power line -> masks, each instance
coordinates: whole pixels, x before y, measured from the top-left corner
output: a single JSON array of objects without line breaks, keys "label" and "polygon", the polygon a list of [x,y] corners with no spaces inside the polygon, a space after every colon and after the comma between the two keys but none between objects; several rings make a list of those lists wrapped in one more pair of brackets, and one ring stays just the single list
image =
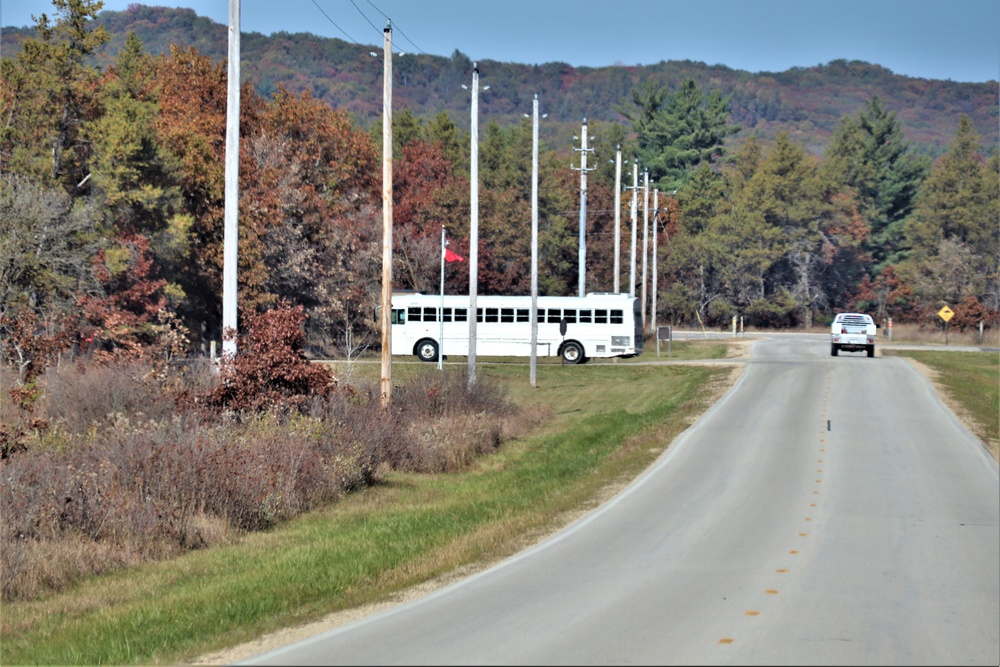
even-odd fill
[{"label": "power line", "polygon": [[[356,45],[362,46],[358,41],[353,38],[335,22],[331,18],[320,6],[316,0],[312,0],[313,4],[317,7],[327,20]],[[431,56],[412,41],[397,25],[393,24],[392,29],[397,32],[411,44],[415,50],[424,55]],[[378,35],[382,35],[382,30],[375,26],[354,0],[350,0],[352,5],[371,27],[375,30]],[[372,7],[388,21],[391,19],[369,0],[367,0]],[[401,51],[400,55],[403,55]]]},{"label": "power line", "polygon": [[[398,30],[401,36],[403,36],[416,50],[425,55],[431,55],[424,51],[409,38],[394,24],[394,30]],[[388,16],[383,12],[369,0],[366,0],[371,6],[385,18],[388,20],[390,20]]]},{"label": "power line", "polygon": [[342,33],[352,42],[356,45],[362,46],[358,41],[353,38],[345,31],[335,22],[330,18],[322,8],[316,1],[317,0],[312,0],[313,3],[330,23],[336,27]]},{"label": "power line", "polygon": [[352,4],[358,12],[365,20],[365,21],[369,23],[374,30],[380,34],[381,32],[368,18],[362,11],[354,1],[355,0],[350,0]]}]

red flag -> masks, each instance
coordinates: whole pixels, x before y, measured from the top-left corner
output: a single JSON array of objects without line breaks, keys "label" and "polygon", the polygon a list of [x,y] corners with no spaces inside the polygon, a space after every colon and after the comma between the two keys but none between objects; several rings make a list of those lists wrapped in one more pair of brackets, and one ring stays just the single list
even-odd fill
[{"label": "red flag", "polygon": [[464,258],[453,252],[447,248],[445,250],[445,260],[448,262],[453,262],[457,261],[459,262],[464,261]]}]

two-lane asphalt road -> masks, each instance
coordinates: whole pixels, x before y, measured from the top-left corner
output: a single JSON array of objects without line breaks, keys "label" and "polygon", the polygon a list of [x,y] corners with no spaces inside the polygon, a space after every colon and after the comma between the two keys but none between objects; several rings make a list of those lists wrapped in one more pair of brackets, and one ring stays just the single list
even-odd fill
[{"label": "two-lane asphalt road", "polygon": [[996,463],[940,402],[928,382],[901,358],[846,354],[831,358],[827,338],[788,336],[755,341],[745,372],[734,388],[666,451],[656,464],[624,492],[550,540],[487,571],[421,599],[350,625],[248,660],[245,664],[867,664],[1000,665],[1000,488]]}]

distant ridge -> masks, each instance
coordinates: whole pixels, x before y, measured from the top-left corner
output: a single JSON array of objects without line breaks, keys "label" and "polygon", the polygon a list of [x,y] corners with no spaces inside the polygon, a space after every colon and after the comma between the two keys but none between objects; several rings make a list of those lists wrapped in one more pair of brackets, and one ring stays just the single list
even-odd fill
[{"label": "distant ridge", "polygon": [[[561,62],[533,65],[480,60],[481,81],[490,85],[490,94],[479,97],[482,116],[505,125],[521,122],[536,93],[549,117],[541,129],[544,140],[554,147],[565,145],[568,151],[581,121],[622,121],[614,109],[635,86],[650,78],[672,89],[690,77],[703,86],[732,96],[732,119],[745,128],[731,140],[738,143],[753,134],[767,144],[783,131],[812,154],[821,155],[841,118],[857,113],[868,99],[876,94],[897,117],[917,149],[934,157],[943,153],[951,142],[961,113],[966,113],[981,136],[984,154],[1000,144],[998,82],[968,83],[907,77],[868,62],[839,60],[811,67],[797,67],[781,72],[754,73],[687,60],[664,61],[644,66],[573,67]],[[359,123],[367,127],[381,115],[381,60],[370,57],[371,46],[303,33],[276,33],[270,36],[245,32],[241,41],[242,73],[263,94],[273,93],[280,84],[296,94],[309,89],[313,96],[352,113]],[[110,62],[133,30],[151,54],[167,53],[171,44],[194,49],[218,61],[227,57],[226,26],[197,15],[193,10],[135,5],[122,12],[103,11],[98,18],[111,35],[101,66]],[[459,124],[468,122],[468,94],[462,88],[472,67],[469,58],[457,50],[451,57],[408,54],[394,62],[394,105],[427,119],[444,110]],[[13,56],[33,28],[3,28],[2,56]]]}]

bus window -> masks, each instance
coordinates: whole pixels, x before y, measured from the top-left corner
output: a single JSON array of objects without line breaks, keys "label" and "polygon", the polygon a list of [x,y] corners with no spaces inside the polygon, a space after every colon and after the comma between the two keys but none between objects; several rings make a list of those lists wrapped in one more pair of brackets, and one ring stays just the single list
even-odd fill
[{"label": "bus window", "polygon": [[454,322],[468,322],[468,312],[466,308],[456,308],[454,311]]},{"label": "bus window", "polygon": [[482,321],[483,323],[483,309],[481,308],[477,308],[477,322],[481,323]]},{"label": "bus window", "polygon": [[598,324],[608,324],[608,311],[605,309],[594,309],[594,322]]},{"label": "bus window", "polygon": [[495,323],[499,321],[499,309],[495,308],[485,308],[485,322],[490,323]]},{"label": "bus window", "polygon": [[410,307],[408,310],[408,317],[409,321],[413,322],[417,322],[421,321],[421,308],[417,307]]},{"label": "bus window", "polygon": [[406,324],[406,311],[403,309],[391,309],[391,324]]},{"label": "bus window", "polygon": [[520,308],[516,310],[516,322],[530,322],[530,309]]},{"label": "bus window", "polygon": [[425,307],[423,310],[423,322],[437,322],[437,309],[432,307]]},{"label": "bus window", "polygon": [[452,308],[444,308],[443,311],[442,321],[447,322],[452,322]]},{"label": "bus window", "polygon": [[611,318],[610,320],[612,324],[622,324],[624,321],[623,312],[622,310],[613,309],[611,312]]},{"label": "bus window", "polygon": [[579,310],[579,323],[592,323],[592,310]]},{"label": "bus window", "polygon": [[514,308],[500,308],[500,322],[506,323],[510,323],[514,322]]},{"label": "bus window", "polygon": [[576,317],[576,309],[563,309],[563,316],[565,317],[567,324],[575,324],[577,320]]},{"label": "bus window", "polygon": [[561,309],[547,309],[546,322],[549,323],[559,323],[561,318]]}]

